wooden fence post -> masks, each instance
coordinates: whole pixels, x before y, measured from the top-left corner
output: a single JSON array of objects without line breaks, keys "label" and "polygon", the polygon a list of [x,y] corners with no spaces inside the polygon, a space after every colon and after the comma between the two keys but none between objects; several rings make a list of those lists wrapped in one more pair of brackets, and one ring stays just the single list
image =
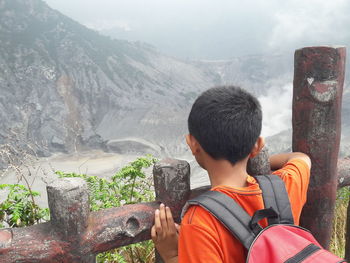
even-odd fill
[{"label": "wooden fence post", "polygon": [[190,167],[188,162],[182,160],[170,159],[165,159],[155,164],[153,170],[155,193],[156,191],[156,200],[163,203],[168,206],[174,208],[173,216],[176,222],[180,222],[181,209],[189,198],[191,189],[190,188]]},{"label": "wooden fence post", "polygon": [[312,166],[310,182],[308,193],[308,200],[303,210],[301,221],[301,225],[310,230],[325,249],[329,247],[336,195],[337,183],[337,163],[341,131],[341,107],[344,78],[346,49],[343,47],[326,47],[309,47],[300,49],[295,51],[293,105],[293,151],[298,151],[303,152],[309,155],[312,161]]},{"label": "wooden fence post", "polygon": [[269,157],[268,148],[266,147],[264,147],[260,153],[255,157],[251,159],[249,159],[247,168],[248,174],[253,176],[260,175],[267,175],[271,174],[271,170],[269,161]]},{"label": "wooden fence post", "polygon": [[75,251],[71,254],[76,254],[77,258],[75,262],[88,263],[94,263],[96,258],[95,254],[83,253],[80,250],[80,238],[87,228],[90,211],[89,206],[89,198],[87,184],[82,178],[62,178],[47,186],[48,199],[48,203],[50,211],[50,222],[52,227],[56,232],[61,233],[63,240],[76,245]]},{"label": "wooden fence post", "polygon": [[[180,217],[182,208],[188,199],[190,195],[191,191],[190,186],[190,167],[188,162],[180,160],[170,159],[165,159],[155,164],[153,170],[155,193],[156,191],[156,200],[161,202],[170,207],[174,207],[175,209],[171,211],[173,212],[174,220],[179,223],[181,219]],[[162,259],[156,251],[156,263],[163,263]]]}]

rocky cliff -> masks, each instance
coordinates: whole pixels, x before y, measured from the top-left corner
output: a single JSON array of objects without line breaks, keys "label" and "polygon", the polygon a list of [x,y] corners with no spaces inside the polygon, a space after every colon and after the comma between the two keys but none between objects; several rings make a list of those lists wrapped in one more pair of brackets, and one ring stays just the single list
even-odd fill
[{"label": "rocky cliff", "polygon": [[[40,156],[46,156],[53,152],[71,152],[96,148],[120,153],[131,152],[151,152],[155,154],[176,156],[184,153],[183,135],[186,131],[186,119],[190,106],[198,93],[216,84],[238,84],[252,91],[258,96],[275,96],[274,92],[281,92],[284,84],[292,81],[292,55],[254,56],[239,58],[228,61],[183,61],[161,54],[153,47],[143,43],[133,43],[109,38],[87,28],[47,6],[42,0],[0,0],[0,121],[0,145],[11,144],[16,148],[25,149]],[[348,111],[350,98],[347,94],[344,111]],[[343,121],[349,127],[349,118]],[[5,154],[0,148],[0,156]]]},{"label": "rocky cliff", "polygon": [[[165,144],[171,136],[179,137],[179,131],[185,127],[184,115],[195,96],[202,90],[213,85],[215,81],[215,76],[187,63],[160,54],[152,47],[145,44],[113,40],[88,29],[56,11],[51,9],[42,0],[0,0],[0,119],[2,124],[0,128],[0,143],[14,140],[8,133],[14,133],[22,143],[30,143],[37,154],[46,155],[54,151],[70,152],[81,149],[106,147],[106,141],[112,139],[139,137]],[[183,123],[180,128],[177,123]]]}]

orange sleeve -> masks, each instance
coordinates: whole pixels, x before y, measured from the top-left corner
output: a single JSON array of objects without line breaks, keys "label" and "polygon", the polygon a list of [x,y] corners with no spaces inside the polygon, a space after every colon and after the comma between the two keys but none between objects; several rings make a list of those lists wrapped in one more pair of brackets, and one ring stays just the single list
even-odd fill
[{"label": "orange sleeve", "polygon": [[309,183],[310,175],[310,170],[307,164],[303,160],[299,159],[293,159],[287,163],[280,169],[274,172],[273,174],[278,175],[285,183],[286,188],[290,201],[295,223],[297,226],[299,223],[300,215],[303,207],[306,202],[307,196],[307,192]]},{"label": "orange sleeve", "polygon": [[223,262],[222,256],[222,252],[219,244],[215,238],[209,233],[204,229],[195,225],[183,225],[181,227],[179,239],[179,248],[178,263],[204,263],[202,262],[210,263],[216,263]]},{"label": "orange sleeve", "polygon": [[223,262],[223,253],[218,236],[213,227],[212,222],[212,216],[201,207],[195,206],[189,208],[182,221],[179,238],[178,259],[178,263],[218,263]]}]

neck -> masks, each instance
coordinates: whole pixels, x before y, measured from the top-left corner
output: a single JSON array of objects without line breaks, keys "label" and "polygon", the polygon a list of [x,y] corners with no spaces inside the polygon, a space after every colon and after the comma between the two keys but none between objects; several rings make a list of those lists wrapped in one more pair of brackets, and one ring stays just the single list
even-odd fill
[{"label": "neck", "polygon": [[211,187],[215,187],[219,185],[224,185],[237,188],[238,187],[243,187],[247,186],[247,178],[248,174],[246,170],[247,163],[248,159],[240,161],[233,165],[227,160],[211,160],[207,166],[206,164],[206,169],[208,173],[211,183]]}]

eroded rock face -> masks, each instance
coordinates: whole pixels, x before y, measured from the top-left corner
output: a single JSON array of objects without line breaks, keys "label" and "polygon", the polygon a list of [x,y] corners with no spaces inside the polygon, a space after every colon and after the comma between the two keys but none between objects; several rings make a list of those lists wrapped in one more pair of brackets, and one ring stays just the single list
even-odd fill
[{"label": "eroded rock face", "polygon": [[[82,26],[74,21],[51,9],[42,0],[0,0],[0,7],[0,95],[0,143],[10,143],[9,129],[15,133],[17,138],[32,145],[35,152],[41,155],[52,152],[69,152],[89,148],[104,148],[106,140],[134,136],[152,140],[165,139],[179,131],[163,131],[162,136],[158,136],[162,127],[172,125],[177,126],[197,94],[213,84],[213,77],[192,65],[161,55],[151,47],[144,44],[112,40]],[[178,129],[184,129],[185,125]]]},{"label": "eroded rock face", "polygon": [[[292,80],[292,61],[285,60],[284,56],[249,57],[217,62],[185,62],[160,54],[152,47],[146,44],[114,40],[90,30],[47,6],[42,0],[0,0],[0,122],[0,145],[11,144],[16,149],[40,156],[47,156],[54,152],[71,152],[96,148],[106,150],[108,141],[136,138],[145,140],[168,156],[179,156],[185,151],[184,135],[187,131],[186,122],[190,106],[198,94],[211,86],[223,84],[238,84],[258,95],[267,95],[268,86],[278,86]],[[0,163],[0,167],[6,167],[6,163]],[[141,148],[135,145],[130,148]]]}]

